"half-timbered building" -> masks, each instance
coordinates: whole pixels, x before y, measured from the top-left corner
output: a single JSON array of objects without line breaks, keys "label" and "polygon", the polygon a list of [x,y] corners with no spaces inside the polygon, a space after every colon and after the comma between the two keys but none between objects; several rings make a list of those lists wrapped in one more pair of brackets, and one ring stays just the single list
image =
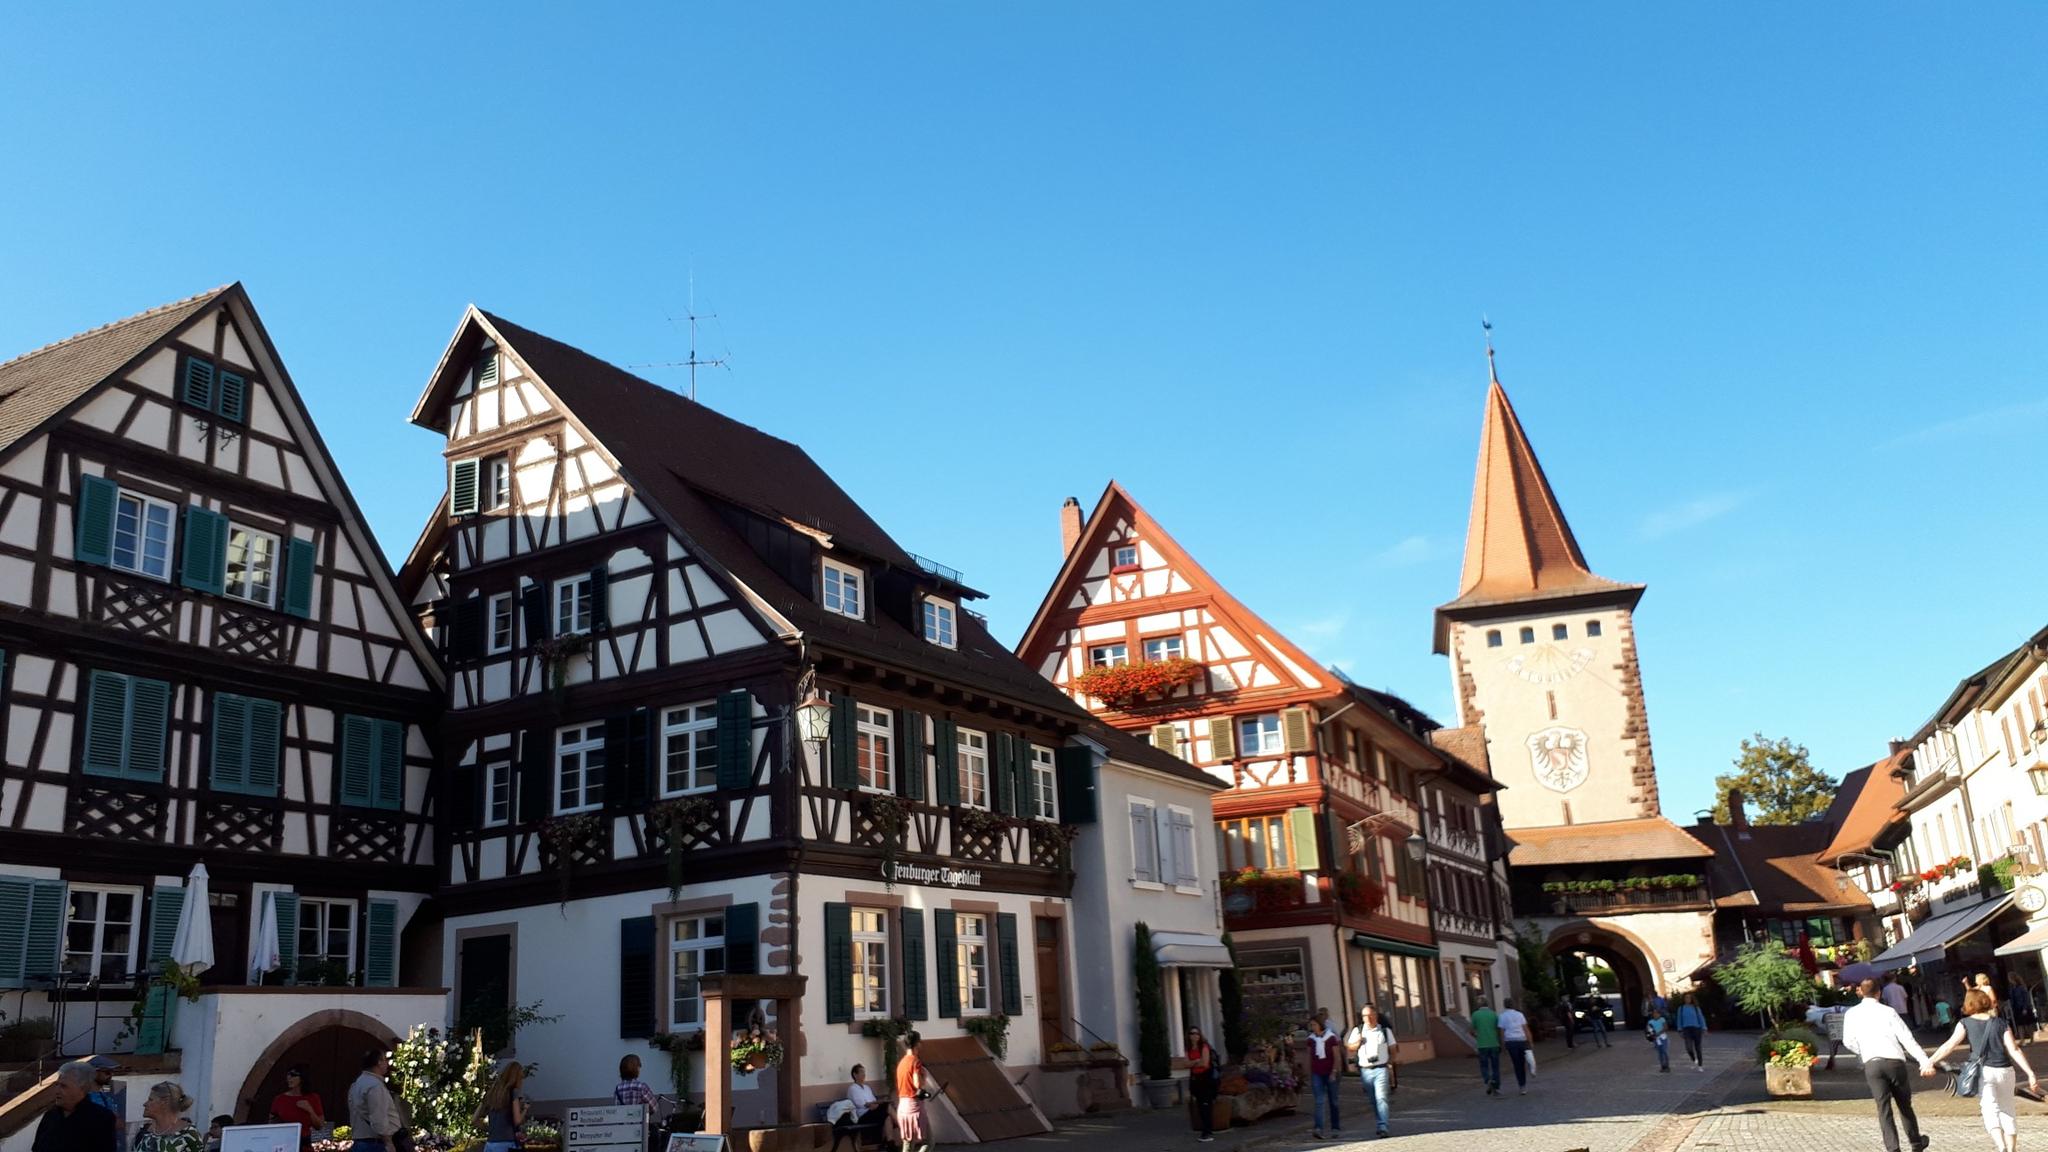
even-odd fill
[{"label": "half-timbered building", "polygon": [[[0,906],[0,980],[15,1018],[50,1017],[57,1053],[180,1050],[180,1079],[208,1114],[248,1114],[266,1069],[300,1041],[323,1092],[346,1086],[340,1066],[414,1019],[439,1017],[440,993],[406,993],[408,922],[435,882],[428,798],[435,786],[428,730],[440,704],[440,670],[244,288],[233,284],[100,327],[0,364]],[[181,916],[210,936],[213,955],[195,1002],[176,1003],[159,986],[135,1025],[129,1007],[170,959]],[[187,878],[199,863],[211,879],[204,906],[189,906]]]},{"label": "half-timbered building", "polygon": [[1135,734],[1207,771],[1228,786],[1212,803],[1225,923],[1234,935],[1247,1012],[1261,1022],[1297,1023],[1321,1006],[1348,1015],[1361,1003],[1376,1003],[1412,1053],[1430,1051],[1428,1019],[1441,1005],[1422,848],[1418,783],[1453,766],[1427,738],[1433,722],[1395,698],[1361,689],[1314,659],[1245,606],[1207,572],[1119,485],[1111,483],[1084,522],[1077,500],[1062,508],[1063,565],[1017,649],[1026,663],[1105,722]]},{"label": "half-timbered building", "polygon": [[[757,1016],[789,1045],[783,1065],[735,1077],[730,1103],[712,1099],[712,1125],[770,1123],[842,1095],[851,1064],[881,1067],[881,1032],[904,1020],[940,1046],[1008,1024],[1006,1064],[1035,1066],[1050,1036],[1072,1032],[1070,845],[1076,825],[1095,820],[1095,755],[1072,739],[1087,718],[988,635],[961,574],[909,555],[802,450],[552,339],[473,308],[462,318],[411,419],[444,438],[449,488],[401,576],[409,598],[446,652],[450,698],[441,753],[450,766],[440,866],[445,970],[462,1021],[542,998],[555,1020],[517,1033],[518,1051],[544,1053],[544,1095],[560,1103],[607,1098],[617,1056],[637,1051],[659,1083],[672,1061],[652,1047],[657,1034],[706,1041],[691,1063],[709,1093],[728,1040],[719,1027]],[[977,1119],[943,1139],[1010,1134],[1027,1110]]]}]

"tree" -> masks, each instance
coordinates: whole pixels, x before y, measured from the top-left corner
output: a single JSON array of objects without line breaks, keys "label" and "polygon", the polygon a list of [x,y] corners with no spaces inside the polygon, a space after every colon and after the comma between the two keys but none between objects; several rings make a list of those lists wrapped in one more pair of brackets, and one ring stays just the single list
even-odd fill
[{"label": "tree", "polygon": [[1559,982],[1551,957],[1543,939],[1532,925],[1524,924],[1516,933],[1515,938],[1524,996],[1528,1003],[1522,1007],[1535,1008],[1553,1008],[1560,1000]]},{"label": "tree", "polygon": [[1150,928],[1142,922],[1135,926],[1134,974],[1139,1034],[1139,1064],[1144,1075],[1150,1080],[1167,1080],[1172,1074],[1161,969],[1153,950]]},{"label": "tree", "polygon": [[1229,933],[1225,933],[1221,939],[1231,958],[1231,966],[1221,974],[1219,999],[1223,1018],[1222,1027],[1225,1050],[1232,1062],[1242,1062],[1248,1047],[1241,981],[1238,973],[1234,941]]},{"label": "tree", "polygon": [[1808,749],[1782,737],[1772,741],[1759,732],[1741,742],[1740,753],[1733,762],[1737,771],[1715,777],[1718,798],[1715,810],[1715,821],[1725,824],[1732,820],[1726,800],[1730,789],[1739,789],[1756,814],[1752,822],[1759,824],[1798,824],[1823,814],[1832,802],[1838,781],[1810,764]]},{"label": "tree", "polygon": [[1760,942],[1750,941],[1741,945],[1734,960],[1715,969],[1715,980],[1734,1002],[1746,1012],[1764,1016],[1773,1030],[1779,1026],[1781,1013],[1790,1006],[1807,1002],[1813,991],[1813,982],[1797,958],[1776,938],[1768,938]]}]

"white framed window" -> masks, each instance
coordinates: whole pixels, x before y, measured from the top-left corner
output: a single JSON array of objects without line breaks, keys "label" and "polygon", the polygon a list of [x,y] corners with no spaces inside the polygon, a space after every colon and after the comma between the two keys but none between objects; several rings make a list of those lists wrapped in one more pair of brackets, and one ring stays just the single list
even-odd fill
[{"label": "white framed window", "polygon": [[1123,643],[1092,646],[1089,650],[1089,666],[1094,667],[1109,667],[1125,665],[1129,662],[1127,644]]},{"label": "white framed window", "polygon": [[160,580],[168,580],[174,534],[175,510],[168,503],[138,494],[123,491],[117,496],[111,552],[111,565],[117,569]]},{"label": "white framed window", "polygon": [[511,504],[512,469],[509,456],[500,455],[487,458],[482,462],[480,492],[483,511],[501,510]]},{"label": "white framed window", "polygon": [[948,648],[956,648],[956,607],[950,602],[933,598],[925,598],[922,607],[923,636],[927,642]]},{"label": "white framed window", "polygon": [[231,522],[226,555],[224,595],[271,608],[275,602],[275,581],[279,542],[277,535]]},{"label": "white framed window", "polygon": [[603,803],[604,734],[602,721],[586,725],[559,729],[556,763],[556,815],[565,815],[595,810]]},{"label": "white framed window", "polygon": [[678,917],[670,921],[669,936],[670,1006],[671,1031],[696,1030],[703,1026],[703,1002],[698,982],[703,976],[723,974],[725,959],[722,912]]},{"label": "white framed window", "polygon": [[1032,746],[1030,765],[1032,787],[1031,791],[1032,807],[1031,815],[1036,818],[1054,823],[1058,823],[1057,776],[1054,753],[1050,748]]},{"label": "white framed window", "polygon": [[487,616],[488,623],[487,652],[491,654],[499,654],[510,650],[514,646],[516,617],[514,599],[511,593],[499,593],[489,597]]},{"label": "white framed window", "polygon": [[352,900],[339,900],[302,898],[299,903],[298,922],[297,961],[302,967],[310,963],[339,962],[345,971],[352,971],[354,929],[356,917],[356,903]]},{"label": "white framed window", "polygon": [[503,826],[510,823],[513,809],[513,763],[508,760],[498,760],[485,764],[483,825],[487,827]]},{"label": "white framed window", "polygon": [[956,956],[957,986],[963,1015],[987,1013],[990,1004],[988,918],[979,914],[957,914],[956,919]]},{"label": "white framed window", "polygon": [[708,701],[666,709],[663,714],[663,771],[662,796],[667,797],[709,791],[716,786],[717,756],[717,711],[715,702]]},{"label": "white framed window", "polygon": [[133,887],[73,885],[68,889],[68,911],[64,931],[63,970],[67,975],[95,977],[104,983],[129,983],[136,966],[141,889]]},{"label": "white framed window", "polygon": [[860,788],[871,791],[888,792],[893,791],[892,764],[892,748],[893,740],[892,713],[888,710],[857,704],[854,748],[856,777]]},{"label": "white framed window", "polygon": [[589,633],[592,623],[592,600],[591,579],[588,574],[555,581],[555,636]]},{"label": "white framed window", "polygon": [[965,807],[988,809],[988,761],[987,738],[984,733],[963,729],[959,729],[956,740],[959,802]]},{"label": "white framed window", "polygon": [[1130,544],[1116,546],[1113,551],[1112,561],[1113,567],[1120,568],[1138,567],[1139,561],[1139,550],[1135,545]]},{"label": "white framed window", "polygon": [[888,965],[889,945],[886,911],[854,907],[851,911],[852,943],[853,1008],[856,1019],[885,1018],[889,1015]]},{"label": "white framed window", "polygon": [[1239,757],[1259,755],[1280,754],[1284,751],[1284,741],[1281,730],[1279,714],[1268,713],[1239,719]]},{"label": "white framed window", "polygon": [[860,569],[825,558],[822,562],[822,603],[826,610],[857,619],[864,618],[863,595],[863,575]]},{"label": "white framed window", "polygon": [[1182,658],[1183,652],[1183,637],[1179,635],[1149,638],[1142,641],[1142,653],[1145,661],[1152,662]]}]

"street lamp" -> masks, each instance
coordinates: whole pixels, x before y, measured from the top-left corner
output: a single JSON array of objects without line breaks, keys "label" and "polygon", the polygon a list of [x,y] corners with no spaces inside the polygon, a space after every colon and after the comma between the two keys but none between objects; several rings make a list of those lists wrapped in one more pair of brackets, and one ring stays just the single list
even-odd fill
[{"label": "street lamp", "polygon": [[814,687],[796,708],[800,732],[803,739],[813,745],[814,749],[821,749],[830,736],[832,707],[829,702]]},{"label": "street lamp", "polygon": [[1389,814],[1379,813],[1351,823],[1344,829],[1353,852],[1363,851],[1363,829],[1383,822],[1411,832],[1403,844],[1405,853],[1412,862],[1420,863],[1426,858],[1429,843],[1420,832],[1413,831]]}]

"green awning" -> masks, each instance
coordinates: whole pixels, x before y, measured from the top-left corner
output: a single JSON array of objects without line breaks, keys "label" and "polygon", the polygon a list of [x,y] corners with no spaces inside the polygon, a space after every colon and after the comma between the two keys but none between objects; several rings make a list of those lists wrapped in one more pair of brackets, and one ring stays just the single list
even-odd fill
[{"label": "green awning", "polygon": [[1361,932],[1355,932],[1351,940],[1352,945],[1370,950],[1434,960],[1440,952],[1435,948],[1371,935]]}]

